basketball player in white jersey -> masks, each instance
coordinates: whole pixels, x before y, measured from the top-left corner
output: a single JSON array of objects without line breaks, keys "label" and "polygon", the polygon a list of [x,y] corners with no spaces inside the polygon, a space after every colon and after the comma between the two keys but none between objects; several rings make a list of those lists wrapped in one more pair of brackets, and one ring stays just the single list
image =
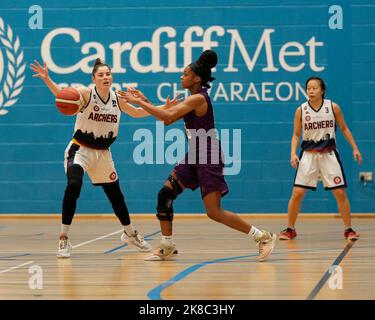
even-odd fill
[{"label": "basketball player in white jersey", "polygon": [[[325,90],[326,86],[323,80],[317,77],[311,77],[306,82],[306,88],[308,97],[308,101],[299,106],[295,112],[294,125],[294,131],[291,144],[291,158],[290,162],[293,168],[297,169],[295,177],[294,186],[288,207],[288,227],[279,234],[279,240],[291,240],[297,236],[295,225],[303,197],[308,189],[316,190],[318,180],[322,180],[326,190],[331,190],[337,202],[338,208],[345,226],[344,237],[349,240],[357,240],[360,236],[351,227],[351,213],[350,204],[345,189],[347,185],[343,168],[336,146],[336,141],[335,132],[337,124],[348,142],[352,147],[354,159],[361,165],[362,158],[353,136],[346,124],[340,107],[335,103],[330,100],[324,98]],[[302,140],[300,157],[298,157],[297,152],[301,134],[302,130]]]},{"label": "basketball player in white jersey", "polygon": [[[120,185],[110,150],[110,146],[115,140],[118,134],[121,112],[125,112],[132,117],[136,118],[150,116],[147,112],[128,103],[123,99],[118,99],[117,94],[111,89],[112,83],[112,75],[110,67],[99,59],[97,59],[92,72],[92,79],[95,85],[93,89],[86,87],[80,87],[76,88],[81,94],[85,103],[77,114],[73,138],[65,150],[64,165],[67,178],[67,184],[63,200],[62,211],[62,222],[57,256],[65,258],[70,257],[72,247],[67,235],[76,210],[76,203],[81,191],[83,175],[87,172],[93,184],[102,187],[112,205],[114,211],[124,228],[121,240],[136,247],[139,251],[151,251],[151,246],[143,238],[137,230],[133,227]],[[37,60],[29,66],[35,72],[34,77],[40,77],[55,96],[62,89],[49,77],[47,65],[41,66]],[[179,102],[178,98],[168,103],[172,105]]]}]

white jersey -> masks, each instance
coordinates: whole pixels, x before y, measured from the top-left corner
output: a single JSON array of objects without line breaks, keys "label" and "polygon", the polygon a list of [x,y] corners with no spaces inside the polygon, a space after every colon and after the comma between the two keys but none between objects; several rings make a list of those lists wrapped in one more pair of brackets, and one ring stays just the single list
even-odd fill
[{"label": "white jersey", "polygon": [[110,89],[110,94],[107,101],[103,101],[97,92],[96,87],[91,90],[90,99],[87,105],[81,109],[76,118],[74,138],[77,142],[85,146],[95,149],[102,149],[100,150],[108,149],[110,145],[114,142],[118,134],[121,112],[116,93]]},{"label": "white jersey", "polygon": [[330,151],[336,148],[336,140],[335,136],[336,124],[331,100],[324,99],[322,105],[318,110],[314,110],[310,105],[308,101],[301,105],[302,125],[302,139],[301,150],[308,151],[312,150],[322,152]]}]

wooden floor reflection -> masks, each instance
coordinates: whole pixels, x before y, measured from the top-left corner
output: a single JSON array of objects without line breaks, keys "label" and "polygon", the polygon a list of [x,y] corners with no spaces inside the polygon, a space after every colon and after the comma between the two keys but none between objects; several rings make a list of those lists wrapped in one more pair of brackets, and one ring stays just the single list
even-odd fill
[{"label": "wooden floor reflection", "polygon": [[[371,218],[353,218],[353,226],[362,236],[348,248],[348,242],[344,240],[342,222],[336,218],[323,218],[305,219],[302,215],[297,227],[298,237],[292,241],[279,241],[273,253],[265,263],[259,263],[257,259],[257,248],[247,236],[203,217],[191,218],[177,217],[175,221],[174,238],[180,253],[174,261],[158,262],[146,262],[142,260],[148,255],[123,245],[120,241],[121,228],[115,218],[81,219],[78,214],[71,229],[71,239],[74,249],[70,259],[57,259],[55,255],[60,222],[59,218],[0,218],[0,299],[75,299],[129,299],[133,300],[156,299],[230,300],[297,299],[375,299],[375,278],[373,274],[375,267],[375,220]],[[155,248],[159,244],[160,237],[158,222],[154,217],[146,218],[133,217],[134,224]],[[274,218],[248,216],[244,218],[260,228],[278,232],[285,226],[285,217]]]}]

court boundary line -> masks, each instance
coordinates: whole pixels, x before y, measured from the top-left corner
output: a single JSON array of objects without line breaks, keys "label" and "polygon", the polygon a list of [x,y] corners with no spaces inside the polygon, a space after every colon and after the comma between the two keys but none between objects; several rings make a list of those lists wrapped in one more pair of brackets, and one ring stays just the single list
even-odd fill
[{"label": "court boundary line", "polygon": [[3,260],[7,260],[12,259],[13,261],[13,258],[25,256],[28,256],[32,254],[29,253],[21,253],[23,254],[19,254],[8,256],[0,256],[0,261]]},{"label": "court boundary line", "polygon": [[77,248],[90,243],[97,241],[119,233],[124,231],[121,229],[105,235],[101,236],[98,237],[87,241],[85,241],[76,245],[72,246],[73,249]]},{"label": "court boundary line", "polygon": [[[106,238],[117,233],[123,232],[123,229],[120,229],[120,230],[112,232],[113,233],[106,234],[102,236],[86,241],[85,241],[74,246],[72,246],[73,249],[102,239]],[[0,274],[11,271],[18,268],[35,262],[36,261],[31,261],[31,260],[16,266],[6,269],[7,270],[0,271]],[[59,258],[55,256],[56,259],[60,259]],[[31,253],[30,255],[32,255]]]},{"label": "court boundary line", "polygon": [[9,268],[5,270],[0,271],[0,275],[1,274],[12,271],[13,270],[17,269],[29,264],[34,263],[34,261],[30,261],[23,263],[13,267]]},{"label": "court boundary line", "polygon": [[[105,254],[112,253],[128,246],[128,244],[124,244],[119,246],[118,246],[112,249],[107,250],[103,253]],[[150,234],[144,236],[145,241],[146,240],[150,240],[150,236],[151,237],[159,233],[161,233],[161,230],[154,232]]]},{"label": "court boundary line", "polygon": [[[237,260],[254,257],[258,257],[258,254],[250,254],[252,255],[230,257],[211,260],[195,264],[186,268],[174,276],[158,285],[152,289],[147,293],[147,297],[151,300],[163,300],[161,297],[161,293],[167,288],[175,284],[181,280],[185,278],[197,270],[208,265],[217,263],[228,262],[226,261],[232,262],[233,260]],[[323,251],[336,251],[332,248],[321,248],[319,249],[310,249],[292,250],[293,253],[316,252]],[[276,255],[280,255],[290,253],[290,250],[286,250],[286,252],[276,252],[272,253],[271,257]],[[261,262],[255,261],[261,263],[268,263],[266,262]],[[157,262],[149,262],[152,263],[159,263]]]},{"label": "court boundary line", "polygon": [[314,300],[327,281],[331,276],[331,274],[329,271],[331,267],[335,266],[339,266],[356,241],[349,240],[349,241],[339,255],[330,266],[319,281],[312,290],[306,298],[305,300]]}]

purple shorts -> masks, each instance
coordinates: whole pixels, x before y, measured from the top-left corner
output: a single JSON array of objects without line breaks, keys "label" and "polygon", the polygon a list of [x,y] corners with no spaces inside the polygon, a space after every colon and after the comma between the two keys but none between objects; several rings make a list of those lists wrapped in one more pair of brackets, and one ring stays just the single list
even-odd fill
[{"label": "purple shorts", "polygon": [[225,196],[229,191],[228,187],[225,181],[223,172],[224,168],[224,164],[208,165],[192,164],[180,163],[173,169],[179,181],[186,187],[194,191],[196,189],[200,187],[202,199],[208,194],[212,192],[221,192],[221,196]]}]

